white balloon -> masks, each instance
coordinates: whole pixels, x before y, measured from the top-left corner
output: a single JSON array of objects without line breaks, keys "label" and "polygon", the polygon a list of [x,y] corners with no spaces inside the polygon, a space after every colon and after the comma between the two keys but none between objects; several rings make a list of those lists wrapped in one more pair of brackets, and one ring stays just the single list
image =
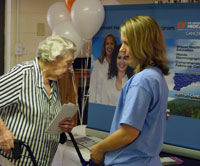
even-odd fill
[{"label": "white balloon", "polygon": [[98,0],[76,0],[72,6],[71,11],[71,17],[72,21],[76,27],[80,32],[81,36],[85,39],[92,39],[93,35],[94,36],[101,26],[104,20],[104,8],[100,1]]},{"label": "white balloon", "polygon": [[83,45],[83,43],[82,39],[71,21],[64,21],[59,24],[55,25],[53,30],[52,35],[59,35],[67,38],[68,39],[72,40],[76,45],[77,47],[77,51],[75,53],[75,59],[79,54]]},{"label": "white balloon", "polygon": [[47,14],[47,21],[49,26],[52,31],[53,29],[53,27],[57,24],[61,23],[62,21],[71,20],[71,17],[69,12],[64,2],[57,2],[53,4],[49,7]]}]

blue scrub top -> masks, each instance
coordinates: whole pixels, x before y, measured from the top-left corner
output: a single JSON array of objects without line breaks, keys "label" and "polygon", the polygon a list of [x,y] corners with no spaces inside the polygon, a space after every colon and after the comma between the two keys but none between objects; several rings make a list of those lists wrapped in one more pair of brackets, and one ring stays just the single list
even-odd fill
[{"label": "blue scrub top", "polygon": [[136,74],[129,79],[122,89],[118,104],[116,108],[115,113],[112,124],[110,134],[121,128],[121,124],[126,124],[133,127],[138,129],[141,132],[137,139],[130,144],[124,147],[119,149],[105,154],[105,165],[120,166],[161,166],[159,155],[163,145],[164,136],[166,124],[166,113],[168,98],[168,87],[164,77],[160,69],[156,67],[151,67],[144,70]]}]

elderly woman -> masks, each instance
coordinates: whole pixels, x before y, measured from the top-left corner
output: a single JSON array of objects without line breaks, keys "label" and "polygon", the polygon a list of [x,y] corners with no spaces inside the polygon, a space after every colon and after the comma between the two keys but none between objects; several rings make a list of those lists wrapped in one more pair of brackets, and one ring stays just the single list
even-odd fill
[{"label": "elderly woman", "polygon": [[[0,137],[1,153],[5,158],[10,158],[11,149],[13,146],[14,139],[22,140],[30,146],[33,153],[39,166],[45,166],[50,165],[57,148],[59,141],[59,136],[46,134],[44,132],[61,107],[61,100],[59,92],[57,80],[63,76],[66,71],[70,71],[72,69],[72,65],[74,58],[74,53],[76,50],[75,44],[69,40],[59,36],[49,36],[47,39],[40,43],[37,52],[37,56],[35,60],[23,63],[16,66],[8,73],[0,77]],[[31,160],[28,156],[28,152],[24,149],[21,159],[16,161],[14,160],[7,161],[4,157],[3,160],[6,166],[11,165],[19,166],[32,165]],[[63,132],[68,132],[72,130],[73,126],[73,118],[64,118],[59,124],[59,126]]]}]

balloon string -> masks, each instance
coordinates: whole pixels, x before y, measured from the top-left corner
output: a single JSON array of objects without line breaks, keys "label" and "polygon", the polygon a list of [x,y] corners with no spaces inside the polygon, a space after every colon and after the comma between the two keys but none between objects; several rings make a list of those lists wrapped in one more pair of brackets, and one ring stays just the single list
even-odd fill
[{"label": "balloon string", "polygon": [[[82,117],[84,120],[84,116],[85,108],[87,103],[88,97],[88,92],[86,93],[87,76],[86,73],[84,77],[84,70],[82,70],[81,75],[83,76],[80,78],[83,78],[83,81],[81,83],[81,87],[83,87],[83,92],[82,103],[82,107],[81,114],[82,112]],[[85,63],[85,67],[84,69],[86,70],[88,66],[89,61],[89,57],[91,48],[91,40],[85,40],[87,48],[85,53],[87,58]],[[83,69],[83,65],[82,68]]]},{"label": "balloon string", "polygon": [[[81,110],[79,105],[78,102],[78,95],[77,90],[75,84],[75,76],[73,68],[72,67],[71,73],[72,71],[72,78],[73,88],[75,93],[75,97],[76,103],[78,106],[78,112],[79,116],[80,124],[83,125],[83,122],[85,109],[89,95],[88,96],[88,92],[86,93],[87,76],[87,74],[84,73],[87,68],[87,67],[89,63],[89,58],[91,46],[91,40],[86,40],[87,48],[86,56],[87,58],[85,64],[85,68],[83,67],[83,63],[81,63],[81,69],[84,69],[82,70],[81,71],[81,92],[83,89],[83,95],[82,97]],[[82,52],[83,54],[83,49]],[[85,76],[83,75],[85,74]]]},{"label": "balloon string", "polygon": [[[81,112],[82,120],[84,118],[83,115],[83,109],[84,111],[83,105],[84,95],[84,91],[82,95],[81,94],[82,99],[81,97],[82,100],[81,105]],[[82,88],[84,88],[83,84],[84,80],[83,76],[83,72],[81,69],[81,92],[82,92]],[[82,70],[83,69],[83,65],[81,61],[81,68]]]},{"label": "balloon string", "polygon": [[[82,118],[84,118],[84,110],[85,108],[84,103],[85,97],[84,99],[85,91],[85,81],[84,74],[84,70],[81,70],[81,79],[82,77],[81,82],[81,89],[83,86],[83,93],[81,107],[82,105],[81,110]],[[83,67],[83,63],[81,63],[81,68],[84,69]]]},{"label": "balloon string", "polygon": [[[88,97],[87,93],[86,92],[87,77],[87,75],[86,75],[82,77],[83,79],[83,91],[82,106],[82,118],[84,118],[84,114],[87,101]],[[87,58],[85,64],[85,70],[87,68],[89,59],[87,55]]]},{"label": "balloon string", "polygon": [[71,71],[72,75],[72,82],[75,95],[75,101],[78,107],[79,120],[81,125],[83,124],[83,120],[81,114],[78,102],[78,95],[75,83],[75,77],[73,67]]}]

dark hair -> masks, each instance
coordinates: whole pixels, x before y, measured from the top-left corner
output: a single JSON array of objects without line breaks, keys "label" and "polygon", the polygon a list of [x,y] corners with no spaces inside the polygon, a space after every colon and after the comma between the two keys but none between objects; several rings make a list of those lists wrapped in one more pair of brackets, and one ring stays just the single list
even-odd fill
[{"label": "dark hair", "polygon": [[108,37],[112,38],[115,46],[115,48],[117,44],[116,37],[112,34],[107,34],[104,38],[102,45],[102,49],[101,54],[98,59],[100,60],[98,61],[102,64],[104,60],[104,59],[107,55],[106,54],[105,46],[106,44],[107,38],[110,38]]},{"label": "dark hair", "polygon": [[[121,45],[118,45],[114,50],[112,55],[111,58],[111,63],[109,64],[108,75],[108,79],[110,79],[115,76],[117,76],[118,72],[117,65],[116,60],[117,62],[117,58]],[[134,73],[133,70],[134,72],[133,68],[132,68],[128,66],[126,70],[126,74],[129,79]]]}]

